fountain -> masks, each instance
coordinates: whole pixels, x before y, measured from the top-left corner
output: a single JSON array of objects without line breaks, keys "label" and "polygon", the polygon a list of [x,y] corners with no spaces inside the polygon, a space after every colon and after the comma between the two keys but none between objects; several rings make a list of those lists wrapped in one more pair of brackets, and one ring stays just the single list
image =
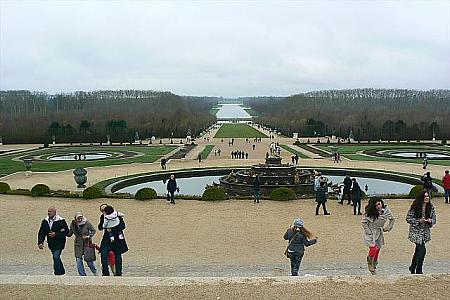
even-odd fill
[{"label": "fountain", "polygon": [[298,196],[312,196],[314,193],[313,187],[314,177],[310,171],[298,169],[293,165],[281,163],[281,157],[274,155],[272,156],[267,156],[264,164],[253,165],[249,170],[241,170],[236,172],[232,172],[228,175],[221,177],[219,181],[221,187],[223,187],[229,195],[249,196],[253,194],[253,185],[256,175],[259,175],[261,195],[264,196],[269,196],[274,189],[283,187],[293,189]]}]

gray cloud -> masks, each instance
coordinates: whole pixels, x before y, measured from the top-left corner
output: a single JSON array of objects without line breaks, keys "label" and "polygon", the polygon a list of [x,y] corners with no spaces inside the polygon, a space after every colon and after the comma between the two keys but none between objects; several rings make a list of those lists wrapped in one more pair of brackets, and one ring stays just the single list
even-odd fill
[{"label": "gray cloud", "polygon": [[450,1],[300,1],[194,1],[171,1],[1,1],[0,8],[0,88],[56,91],[108,89],[142,89],[169,90],[179,94],[231,96],[258,95],[284,95],[318,89],[372,87],[429,89],[450,87]]}]

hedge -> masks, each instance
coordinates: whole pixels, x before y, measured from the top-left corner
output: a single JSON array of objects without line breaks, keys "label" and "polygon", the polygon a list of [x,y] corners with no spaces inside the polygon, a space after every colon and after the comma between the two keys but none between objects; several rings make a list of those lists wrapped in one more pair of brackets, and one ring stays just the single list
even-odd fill
[{"label": "hedge", "polygon": [[9,185],[8,184],[4,182],[0,182],[0,194],[7,194],[11,189]]},{"label": "hedge", "polygon": [[139,190],[136,192],[135,197],[136,200],[140,200],[155,199],[157,196],[157,194],[155,190],[151,188],[143,188]]},{"label": "hedge", "polygon": [[277,188],[272,191],[270,197],[272,200],[283,201],[292,200],[296,198],[296,196],[295,191],[289,188],[281,187],[282,188]]},{"label": "hedge", "polygon": [[103,196],[103,192],[102,191],[99,187],[96,186],[92,186],[87,188],[83,191],[83,198],[85,199],[89,199],[100,198]]},{"label": "hedge", "polygon": [[227,199],[227,195],[224,188],[220,187],[213,186],[205,189],[202,196],[202,200],[207,201],[225,200]]},{"label": "hedge", "polygon": [[34,186],[33,186],[31,190],[31,196],[33,197],[37,197],[46,195],[50,194],[50,189],[47,185],[43,184],[38,184]]}]

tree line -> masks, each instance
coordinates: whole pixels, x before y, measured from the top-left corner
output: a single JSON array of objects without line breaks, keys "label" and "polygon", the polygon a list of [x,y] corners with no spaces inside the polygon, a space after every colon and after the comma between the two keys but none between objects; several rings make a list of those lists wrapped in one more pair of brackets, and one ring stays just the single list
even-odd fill
[{"label": "tree line", "polygon": [[448,139],[450,135],[450,90],[435,90],[423,91],[399,89],[351,89],[347,90],[332,90],[311,92],[284,97],[269,97],[245,98],[243,102],[261,115],[256,119],[259,123],[268,125],[290,137],[296,131],[302,136],[333,135],[346,138],[352,130],[355,140],[403,140],[430,139],[434,136],[438,139]]},{"label": "tree line", "polygon": [[218,100],[211,97],[184,97],[168,92],[162,92],[143,90],[104,90],[98,91],[49,94],[44,92],[35,92],[23,90],[12,90],[8,91],[0,91],[0,135],[5,143],[49,143],[54,135],[57,142],[106,142],[108,135],[112,142],[126,142],[133,141],[137,131],[140,139],[149,138],[153,136],[157,138],[164,137],[185,138],[189,131],[193,137],[215,122],[215,117],[208,112]]}]

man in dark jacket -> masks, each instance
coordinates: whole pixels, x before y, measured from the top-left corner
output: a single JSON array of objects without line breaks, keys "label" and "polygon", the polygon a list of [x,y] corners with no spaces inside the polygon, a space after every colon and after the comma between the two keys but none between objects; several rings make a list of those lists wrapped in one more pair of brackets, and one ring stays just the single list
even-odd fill
[{"label": "man in dark jacket", "polygon": [[169,192],[170,196],[170,202],[173,204],[175,204],[175,200],[174,196],[175,190],[176,192],[178,188],[177,185],[175,178],[176,177],[172,174],[170,177],[170,178],[167,183],[167,191]]},{"label": "man in dark jacket", "polygon": [[57,214],[56,208],[50,207],[48,210],[48,217],[42,220],[40,228],[38,234],[38,245],[39,249],[43,249],[43,244],[45,239],[47,238],[48,246],[52,254],[53,260],[54,275],[64,275],[65,271],[61,257],[62,250],[65,248],[66,238],[69,231],[66,221],[62,217]]},{"label": "man in dark jacket", "polygon": [[327,201],[326,195],[327,191],[326,183],[322,181],[316,192],[316,200],[317,204],[316,209],[316,215],[319,215],[319,209],[322,204],[324,215],[330,215],[326,208],[326,204],[325,204]]},{"label": "man in dark jacket", "polygon": [[426,172],[421,178],[421,180],[423,183],[423,187],[428,193],[431,199],[432,195],[431,195],[433,187],[432,178],[430,175],[430,172]]},{"label": "man in dark jacket", "polygon": [[351,204],[351,197],[350,192],[351,194],[352,181],[349,175],[346,175],[346,176],[343,181],[344,186],[342,198],[340,202],[338,203],[343,204],[345,197],[347,197],[347,204]]}]

